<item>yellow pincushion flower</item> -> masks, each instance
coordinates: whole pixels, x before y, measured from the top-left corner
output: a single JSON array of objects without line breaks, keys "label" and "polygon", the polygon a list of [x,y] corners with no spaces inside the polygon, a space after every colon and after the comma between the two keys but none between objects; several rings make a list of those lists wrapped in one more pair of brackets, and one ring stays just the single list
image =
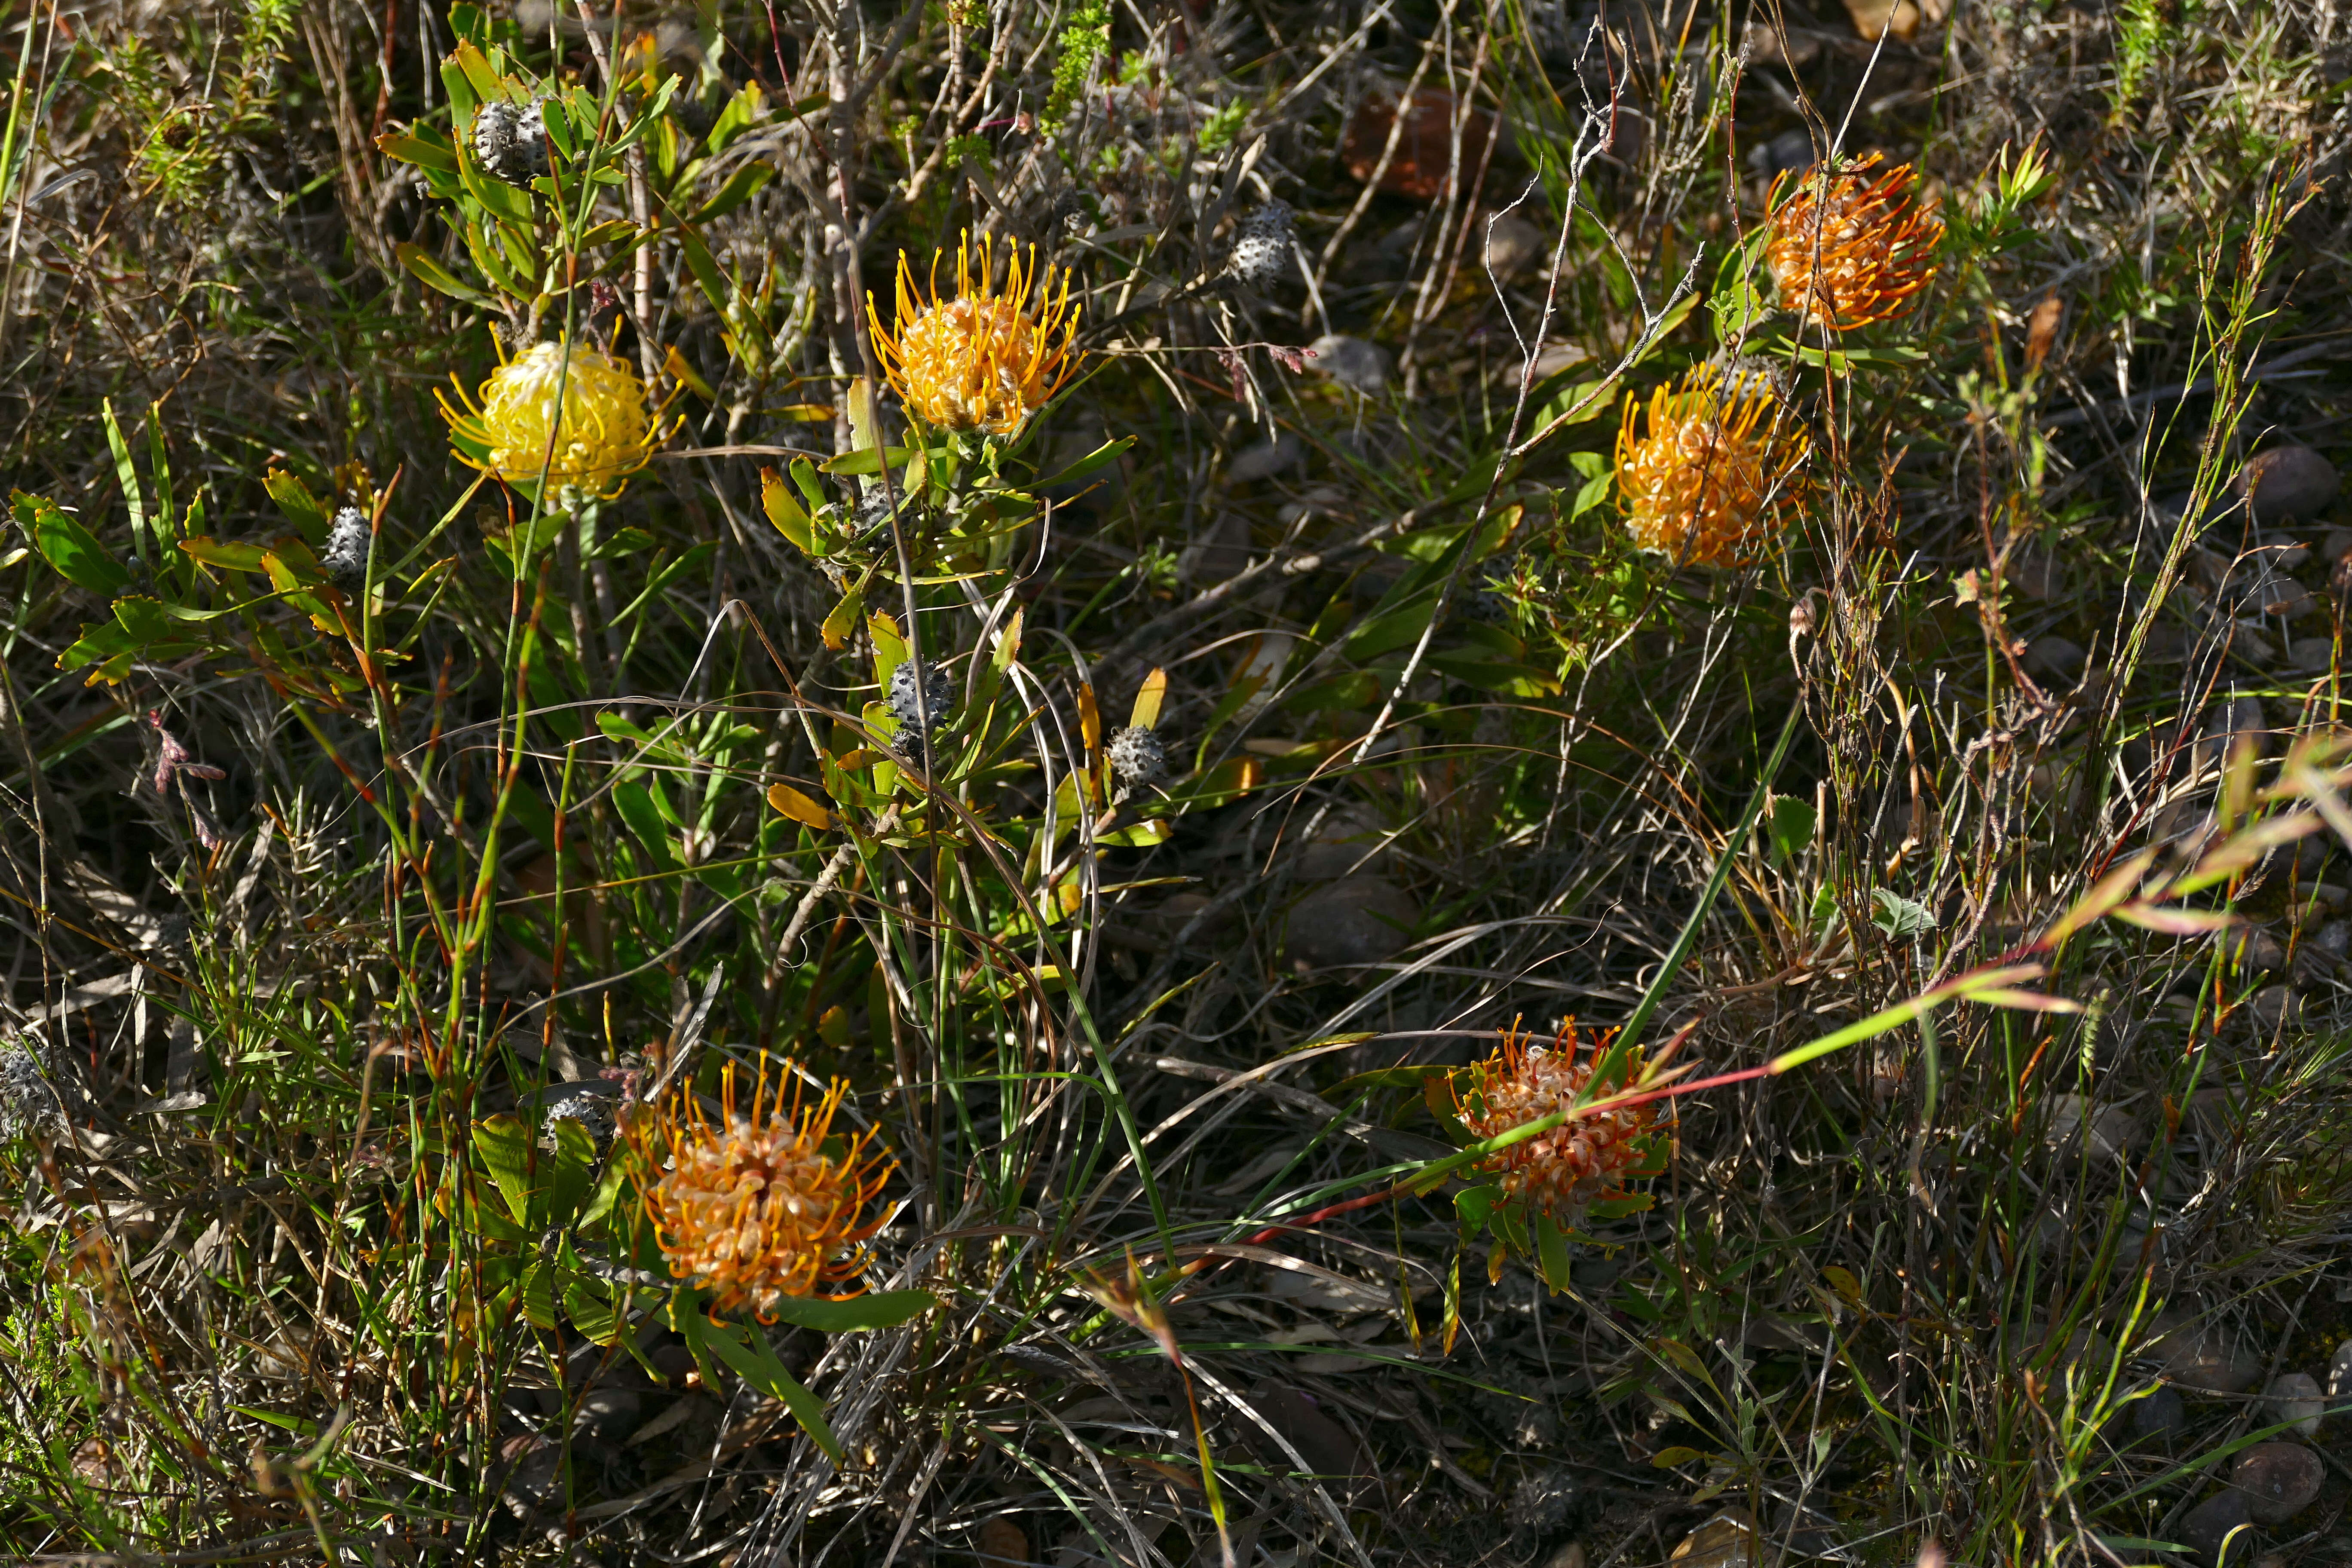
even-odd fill
[{"label": "yellow pincushion flower", "polygon": [[808,1297],[856,1277],[866,1264],[864,1246],[883,1223],[861,1215],[891,1173],[891,1163],[872,1149],[873,1131],[861,1131],[833,1153],[825,1147],[847,1084],[836,1079],[814,1106],[804,1106],[793,1069],[790,1099],[779,1084],[772,1099],[764,1072],[753,1087],[748,1114],[738,1113],[738,1074],[730,1062],[721,1080],[722,1120],[713,1125],[690,1092],[679,1092],[660,1109],[641,1116],[628,1134],[648,1163],[668,1167],[645,1192],[645,1207],[673,1276],[711,1291],[714,1311],[750,1310],[772,1322],[776,1303],[785,1297]]},{"label": "yellow pincushion flower", "polygon": [[991,239],[982,237],[975,258],[969,233],[959,242],[956,298],[941,299],[938,288],[939,256],[933,258],[928,300],[919,297],[908,258],[901,252],[897,282],[895,331],[885,328],[869,292],[868,312],[876,347],[890,384],[911,411],[926,423],[942,429],[1010,435],[1056,395],[1077,366],[1074,345],[1078,307],[1070,300],[1070,278],[1041,265],[1032,247],[1025,268],[1017,247],[1010,258],[1002,287],[995,280]]},{"label": "yellow pincushion flower", "polygon": [[436,392],[459,460],[518,488],[530,489],[544,479],[556,492],[570,489],[604,500],[619,495],[630,478],[646,467],[660,439],[656,416],[636,374],[618,360],[584,344],[541,342],[499,367],[470,398],[457,387],[462,410]]},{"label": "yellow pincushion flower", "polygon": [[1881,157],[1874,153],[1838,171],[1817,169],[1777,179],[1769,198],[1770,216],[1765,258],[1784,306],[1838,331],[1853,330],[1895,317],[1933,279],[1943,226],[1940,216],[1914,198],[1915,172],[1906,163],[1873,176]]},{"label": "yellow pincushion flower", "polygon": [[1700,367],[1685,374],[1678,391],[1658,387],[1647,405],[1647,434],[1636,435],[1641,401],[1629,394],[1617,446],[1616,477],[1627,528],[1639,548],[1665,553],[1680,564],[1727,567],[1749,563],[1771,538],[1781,514],[1798,500],[1798,476],[1808,445],[1764,380]]}]

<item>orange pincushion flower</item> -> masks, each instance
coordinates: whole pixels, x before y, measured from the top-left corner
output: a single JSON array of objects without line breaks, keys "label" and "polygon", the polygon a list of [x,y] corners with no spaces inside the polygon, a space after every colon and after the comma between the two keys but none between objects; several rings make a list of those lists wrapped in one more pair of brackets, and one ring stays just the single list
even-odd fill
[{"label": "orange pincushion flower", "polygon": [[1798,497],[1797,475],[1808,445],[1765,379],[1702,366],[1685,374],[1678,391],[1659,386],[1647,405],[1647,434],[1636,436],[1641,400],[1628,395],[1616,451],[1616,478],[1627,527],[1638,547],[1664,553],[1684,564],[1725,567],[1745,564],[1770,539],[1781,514]]},{"label": "orange pincushion flower", "polygon": [[864,1246],[883,1223],[860,1217],[894,1168],[872,1145],[872,1130],[857,1133],[838,1154],[824,1147],[848,1084],[834,1079],[815,1107],[803,1106],[797,1074],[786,1068],[793,1085],[788,1102],[781,1084],[771,1099],[764,1070],[752,1089],[749,1115],[737,1113],[737,1071],[730,1062],[722,1078],[723,1122],[713,1125],[690,1092],[680,1092],[659,1110],[640,1118],[630,1136],[651,1163],[666,1150],[668,1168],[645,1193],[646,1208],[673,1276],[710,1290],[715,1312],[750,1309],[767,1322],[781,1298],[809,1296],[857,1277],[867,1261]]},{"label": "orange pincushion flower", "polygon": [[[1487,1156],[1479,1168],[1498,1177],[1507,1200],[1570,1226],[1597,1201],[1622,1195],[1622,1183],[1650,1159],[1655,1102],[1578,1114],[1549,1131]],[[1609,1037],[1596,1037],[1580,1061],[1572,1020],[1551,1047],[1528,1045],[1526,1037],[1511,1031],[1495,1055],[1471,1067],[1469,1093],[1456,1092],[1456,1110],[1465,1123],[1483,1141],[1579,1104],[1580,1094],[1591,1100],[1606,1095],[1591,1089],[1592,1075]]]},{"label": "orange pincushion flower", "polygon": [[956,298],[940,299],[938,287],[939,256],[933,258],[927,301],[919,295],[910,264],[902,251],[897,282],[895,332],[884,327],[869,292],[867,310],[876,348],[889,383],[911,411],[937,428],[1010,435],[1056,395],[1077,366],[1073,346],[1078,310],[1070,298],[1070,278],[1041,265],[1032,247],[1025,269],[1017,247],[1010,258],[1002,288],[995,282],[991,239],[982,236],[975,259],[969,233],[959,242]]},{"label": "orange pincushion flower", "polygon": [[1770,216],[1765,258],[1784,306],[1841,332],[1890,319],[1932,279],[1943,226],[1939,216],[1913,198],[1914,171],[1906,163],[1872,176],[1880,156],[1874,153],[1841,170],[1814,169],[1777,180],[1769,200]]}]

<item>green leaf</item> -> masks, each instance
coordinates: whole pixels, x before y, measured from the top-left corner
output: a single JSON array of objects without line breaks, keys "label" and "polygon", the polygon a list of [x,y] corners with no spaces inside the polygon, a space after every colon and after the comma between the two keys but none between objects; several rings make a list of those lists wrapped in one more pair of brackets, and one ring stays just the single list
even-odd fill
[{"label": "green leaf", "polygon": [[599,1345],[609,1345],[618,1339],[625,1321],[614,1308],[609,1286],[590,1277],[567,1271],[562,1280],[561,1294],[564,1311],[579,1332]]},{"label": "green leaf", "polygon": [[877,449],[868,447],[837,456],[818,466],[821,472],[837,476],[866,476],[879,475],[886,461],[893,469],[903,466],[913,453],[911,448],[887,446]]},{"label": "green leaf", "polygon": [[1100,469],[1115,460],[1135,445],[1138,437],[1130,435],[1114,439],[1048,479],[1040,481],[1035,488],[1048,489],[1076,481]]},{"label": "green leaf", "polygon": [[731,1323],[707,1325],[702,1330],[703,1342],[749,1384],[782,1401],[827,1456],[838,1463],[845,1455],[825,1417],[823,1404],[785,1369],[761,1334],[743,1325]]},{"label": "green leaf", "polygon": [[1890,938],[1915,937],[1935,929],[1937,923],[1934,912],[1925,904],[1905,898],[1883,888],[1873,889],[1872,898],[1876,910],[1871,922]]},{"label": "green leaf", "polygon": [[220,541],[205,532],[179,541],[179,548],[208,566],[220,566],[226,572],[261,572],[261,559],[267,552],[260,545],[247,545],[240,541]]},{"label": "green leaf", "polygon": [[552,1331],[557,1326],[555,1308],[554,1272],[551,1262],[541,1259],[533,1261],[526,1269],[520,1281],[521,1308],[524,1317],[532,1326],[545,1331]]},{"label": "green leaf", "polygon": [[531,1131],[514,1115],[502,1113],[475,1124],[472,1138],[477,1153],[495,1181],[514,1220],[530,1224]]},{"label": "green leaf", "polygon": [[12,515],[52,568],[78,586],[110,597],[131,583],[131,574],[79,521],[64,513],[50,500],[18,490],[12,492]]},{"label": "green leaf", "polygon": [[411,242],[399,242],[395,247],[395,255],[403,268],[428,286],[448,296],[478,307],[488,308],[497,304],[492,296],[459,279],[420,247]]},{"label": "green leaf", "polygon": [[693,227],[683,227],[678,231],[681,248],[689,268],[713,310],[725,316],[729,302],[729,290],[705,240]]},{"label": "green leaf", "polygon": [[1811,804],[1797,796],[1775,796],[1769,804],[1766,817],[1769,858],[1776,866],[1788,864],[1811,844],[1817,816]]},{"label": "green leaf", "polygon": [[763,510],[771,522],[786,539],[804,553],[814,556],[817,553],[812,521],[808,513],[795,500],[782,476],[773,468],[761,470],[761,499]]},{"label": "green leaf", "polygon": [[829,1333],[835,1333],[893,1327],[907,1321],[938,1304],[932,1293],[919,1289],[871,1294],[840,1301],[808,1298],[782,1298],[770,1309],[781,1321]]},{"label": "green leaf", "polygon": [[556,1226],[570,1225],[594,1185],[597,1156],[594,1140],[576,1119],[565,1118],[554,1121],[551,1129],[558,1148],[549,1168],[547,1224]]},{"label": "green leaf", "polygon": [[265,491],[314,549],[324,542],[329,526],[327,510],[298,475],[283,468],[272,467],[265,477]]},{"label": "green leaf", "polygon": [[71,671],[97,662],[101,666],[90,678],[92,682],[101,679],[110,682],[120,680],[141,644],[117,622],[110,620],[86,625],[76,641],[59,655],[57,665],[61,671]]},{"label": "green leaf", "polygon": [[135,641],[142,645],[162,640],[173,634],[174,627],[163,604],[152,596],[126,596],[116,601],[112,608],[116,620]]},{"label": "green leaf", "polygon": [[458,169],[458,161],[453,145],[438,127],[418,122],[404,132],[387,132],[377,137],[374,145],[386,156],[430,171],[454,174]]},{"label": "green leaf", "polygon": [[698,225],[725,215],[742,205],[774,177],[776,168],[768,163],[751,163],[738,169],[693,216],[690,221]]}]

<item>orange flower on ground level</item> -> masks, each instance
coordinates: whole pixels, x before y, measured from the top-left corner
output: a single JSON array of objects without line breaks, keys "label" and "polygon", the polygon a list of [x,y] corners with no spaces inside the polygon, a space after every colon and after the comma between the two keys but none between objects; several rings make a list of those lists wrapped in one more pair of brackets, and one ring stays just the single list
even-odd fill
[{"label": "orange flower on ground level", "polygon": [[1010,257],[1002,288],[995,282],[992,241],[983,236],[975,259],[969,233],[959,242],[956,297],[941,300],[938,287],[939,255],[933,258],[928,300],[919,297],[910,263],[901,252],[897,282],[895,331],[885,328],[869,292],[869,322],[886,375],[907,406],[925,422],[942,429],[1010,435],[1056,395],[1077,366],[1074,345],[1078,307],[1070,299],[1070,275],[1039,264],[1033,246],[1025,268],[1017,247]]},{"label": "orange flower on ground level", "polygon": [[649,461],[661,438],[643,384],[622,362],[584,344],[542,342],[499,366],[470,397],[458,386],[459,407],[436,392],[459,460],[513,486],[528,487],[544,480],[556,490],[575,489],[601,500],[614,498]]},{"label": "orange flower on ground level", "polygon": [[645,1194],[646,1209],[673,1276],[711,1291],[716,1312],[750,1309],[766,1322],[782,1297],[807,1297],[856,1278],[866,1264],[866,1243],[883,1222],[861,1218],[894,1167],[872,1147],[873,1131],[859,1132],[836,1154],[824,1148],[847,1082],[835,1079],[814,1108],[803,1104],[798,1075],[786,1066],[793,1086],[788,1101],[781,1083],[771,1100],[765,1071],[752,1088],[749,1114],[738,1114],[738,1074],[730,1062],[721,1080],[722,1121],[711,1123],[692,1094],[683,1090],[633,1128],[630,1136],[651,1163],[666,1152],[667,1168]]},{"label": "orange flower on ground level", "polygon": [[[1555,1128],[1486,1157],[1479,1169],[1498,1178],[1507,1200],[1571,1226],[1594,1202],[1623,1195],[1622,1183],[1648,1159],[1656,1102],[1576,1115]],[[1470,1067],[1468,1094],[1456,1090],[1456,1110],[1465,1123],[1483,1141],[1556,1112],[1570,1110],[1590,1089],[1593,1073],[1609,1037],[1596,1037],[1580,1060],[1572,1022],[1551,1047],[1528,1046],[1525,1037],[1510,1032],[1496,1054]]]},{"label": "orange flower on ground level", "polygon": [[1838,331],[1857,329],[1897,315],[1933,278],[1943,226],[1936,213],[1915,200],[1915,172],[1906,163],[1872,175],[1881,158],[1874,153],[1834,173],[1822,167],[1780,176],[1772,189],[1765,258],[1784,306]]},{"label": "orange flower on ground level", "polygon": [[1627,528],[1638,547],[1664,553],[1679,563],[1722,567],[1744,565],[1769,541],[1784,510],[1798,498],[1797,473],[1807,454],[1807,442],[1764,379],[1701,366],[1685,374],[1678,390],[1656,389],[1647,405],[1647,433],[1636,434],[1643,405],[1637,395],[1628,395],[1616,450],[1616,478]]}]

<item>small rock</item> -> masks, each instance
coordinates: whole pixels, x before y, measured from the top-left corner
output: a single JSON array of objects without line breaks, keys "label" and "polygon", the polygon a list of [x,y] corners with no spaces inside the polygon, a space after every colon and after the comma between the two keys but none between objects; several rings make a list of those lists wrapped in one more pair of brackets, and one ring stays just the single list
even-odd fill
[{"label": "small rock", "polygon": [[2287,646],[2284,668],[2294,670],[2312,671],[2324,670],[2332,665],[2335,653],[2335,639],[2327,635],[2294,638]]},{"label": "small rock", "polygon": [[2194,1313],[2170,1309],[2158,1315],[2149,1326],[2155,1334],[2140,1352],[2157,1362],[2166,1380],[2190,1389],[2224,1394],[2242,1393],[2251,1387],[2263,1372],[2263,1363],[2242,1349],[2221,1326],[2200,1321]]},{"label": "small rock", "polygon": [[1589,1554],[1581,1542],[1571,1542],[1560,1548],[1546,1560],[1543,1568],[1586,1568]]},{"label": "small rock", "polygon": [[975,1542],[981,1562],[993,1568],[1015,1568],[1034,1563],[1027,1533],[1009,1517],[999,1515],[983,1521],[976,1534]]},{"label": "small rock", "polygon": [[582,1396],[573,1415],[574,1427],[609,1442],[624,1437],[638,1425],[642,1410],[642,1397],[635,1390],[624,1387],[595,1387]]},{"label": "small rock", "polygon": [[2341,964],[2352,952],[2352,922],[2342,921],[2331,921],[2320,926],[2305,939],[2305,951],[2334,964]]},{"label": "small rock", "polygon": [[1363,339],[1339,334],[1328,334],[1316,340],[1308,348],[1311,366],[1341,384],[1366,395],[1377,395],[1386,387],[1392,364],[1387,351]]},{"label": "small rock", "polygon": [[1298,466],[1306,457],[1306,447],[1295,433],[1284,432],[1276,438],[1247,448],[1234,456],[1226,470],[1229,483],[1243,484],[1274,477]]},{"label": "small rock", "polygon": [[2307,563],[2311,555],[2309,547],[2291,533],[2276,532],[2263,536],[2263,542],[2268,563],[2276,570],[2291,572],[2298,569]]},{"label": "small rock", "polygon": [[2185,1403],[2178,1391],[2168,1385],[2158,1385],[2152,1393],[2132,1403],[2130,1428],[2135,1437],[2168,1448],[2186,1427],[2187,1421]]},{"label": "small rock", "polygon": [[2080,645],[2065,637],[2053,635],[2033,638],[2027,649],[2023,662],[2030,673],[2054,679],[2072,679],[2081,672],[2088,659],[2086,650]]},{"label": "small rock", "polygon": [[2316,1436],[2326,1407],[2318,1383],[2305,1373],[2287,1373],[2274,1379],[2264,1391],[2263,1396],[2268,1424],[2292,1423],[2294,1431],[2305,1437]]},{"label": "small rock", "polygon": [[2008,585],[2030,599],[2045,602],[2063,588],[2063,576],[2054,557],[2041,550],[2018,551],[2004,569],[2004,579]]},{"label": "small rock", "polygon": [[1339,879],[1308,894],[1292,910],[1285,948],[1294,965],[1313,969],[1381,963],[1403,949],[1420,915],[1419,904],[1408,891],[1382,877],[1355,874]]},{"label": "small rock", "polygon": [[[1749,166],[1768,178],[1810,167],[1817,159],[1811,132],[1801,127],[1783,132],[1749,152]],[[1749,37],[1769,38],[1770,34],[1752,20],[1749,25]]]},{"label": "small rock", "polygon": [[2279,657],[2282,643],[2256,620],[2236,619],[2230,624],[2230,643],[2232,650],[2258,664],[2269,664]]},{"label": "small rock", "polygon": [[[1806,67],[1821,57],[1822,43],[1810,34],[1790,34],[1784,47],[1778,32],[1761,17],[1751,17],[1747,25],[1742,40],[1751,64],[1778,65],[1793,69]],[[1811,139],[1801,131],[1775,137],[1771,144],[1776,147],[1792,135],[1802,142],[1801,161],[1780,165],[1785,167],[1802,168],[1812,161]],[[1759,161],[1758,153],[1750,153],[1751,164]],[[1778,173],[1778,167],[1767,173]]]},{"label": "small rock", "polygon": [[2316,517],[2336,499],[2339,482],[2336,468],[2316,451],[2298,444],[2271,448],[2250,458],[2232,485],[2232,494],[2250,500],[2256,521],[2266,525]]},{"label": "small rock", "polygon": [[[1349,1430],[1323,1411],[1313,1397],[1287,1384],[1269,1380],[1258,1384],[1248,1395],[1248,1403],[1307,1465],[1309,1471],[1343,1500],[1360,1491],[1380,1486],[1374,1463]],[[1270,1441],[1254,1421],[1244,1426],[1244,1438],[1260,1450],[1266,1463],[1286,1476],[1296,1469],[1297,1461],[1278,1445]]]},{"label": "small rock", "polygon": [[1569,1523],[1581,1491],[1580,1484],[1569,1470],[1558,1467],[1536,1471],[1520,1480],[1512,1492],[1507,1514],[1514,1533],[1524,1538],[1542,1538],[1556,1534]]},{"label": "small rock", "polygon": [[2246,1496],[2234,1489],[2226,1489],[2196,1505],[2181,1520],[2177,1529],[2183,1542],[2191,1547],[2204,1562],[2217,1568],[2249,1563],[2254,1552],[2250,1529],[2251,1512]]},{"label": "small rock", "polygon": [[2257,991],[2245,1006],[2257,1031],[2265,1035],[2276,1033],[2288,1026],[2300,1026],[2305,1010],[2302,1000],[2291,986],[2278,984]]},{"label": "small rock", "polygon": [[2317,601],[2300,583],[2284,575],[2269,579],[2261,585],[2260,606],[2263,614],[2292,620],[2300,618],[2317,610]]},{"label": "small rock", "polygon": [[2230,1474],[2231,1484],[2245,1495],[2250,1514],[2255,1523],[2270,1525],[2284,1524],[2316,1499],[2326,1478],[2325,1466],[2315,1452],[2296,1443],[2268,1442],[2253,1446],[2240,1455]]},{"label": "small rock", "polygon": [[2128,1153],[2137,1136],[2137,1119],[2126,1109],[2111,1104],[2095,1105],[2085,1096],[2069,1093],[2051,1096],[2048,1140],[2054,1148],[2081,1142],[2086,1154],[2098,1159],[2117,1159]]},{"label": "small rock", "polygon": [[2331,563],[2340,561],[2348,553],[2352,553],[2352,528],[2331,528],[2322,538],[2318,550],[2323,562]]},{"label": "small rock", "polygon": [[1496,277],[1507,280],[1538,269],[1548,258],[1551,247],[1548,235],[1535,224],[1513,212],[1495,216],[1486,227],[1485,263]]},{"label": "small rock", "polygon": [[2250,926],[2225,936],[2225,948],[2229,954],[2239,965],[2249,970],[2267,972],[2284,968],[2287,961],[2286,948],[2278,936],[2262,926]]}]

